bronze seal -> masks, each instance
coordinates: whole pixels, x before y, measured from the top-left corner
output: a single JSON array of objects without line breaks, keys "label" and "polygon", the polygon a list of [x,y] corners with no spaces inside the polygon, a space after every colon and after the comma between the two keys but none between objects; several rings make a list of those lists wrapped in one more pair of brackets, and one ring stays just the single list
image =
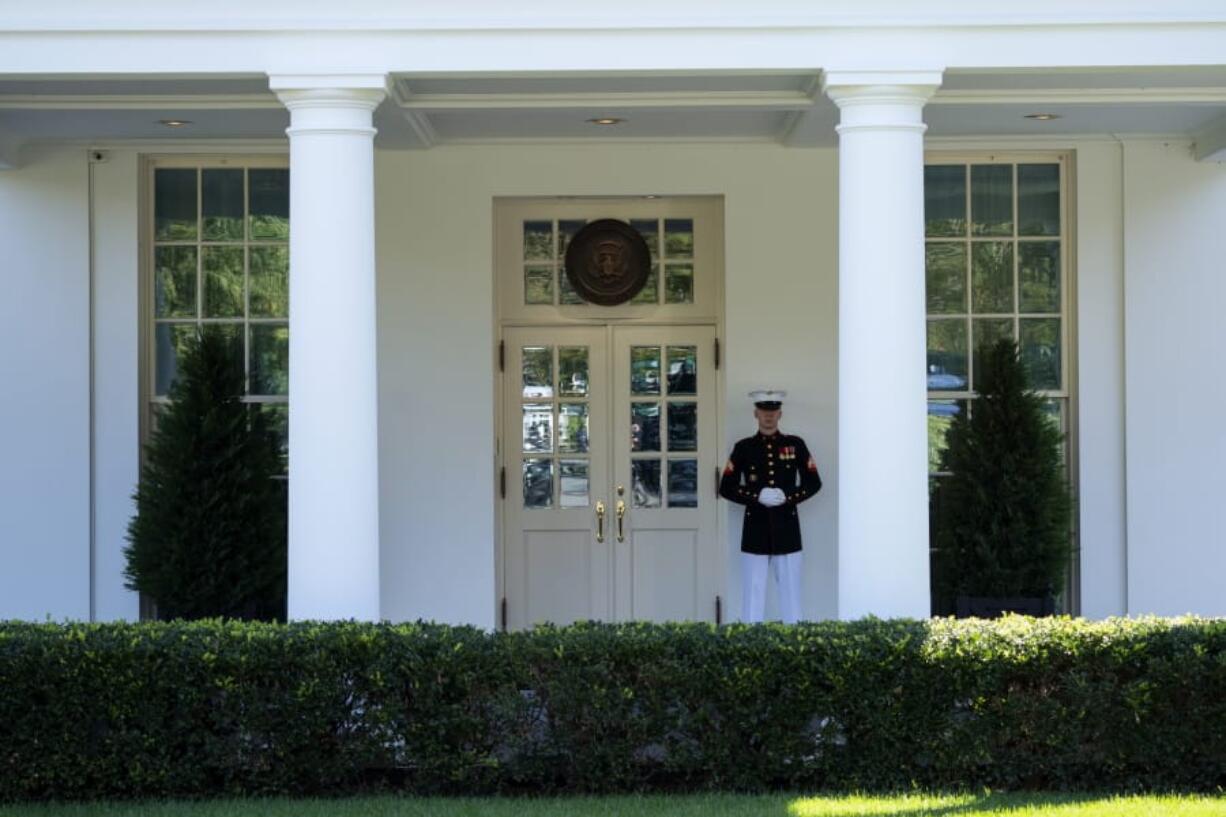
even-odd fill
[{"label": "bronze seal", "polygon": [[600,219],[587,224],[577,232],[567,248],[565,259],[565,271],[574,289],[588,302],[605,306],[622,304],[633,298],[645,285],[651,269],[650,249],[639,232],[626,223],[615,219]]}]

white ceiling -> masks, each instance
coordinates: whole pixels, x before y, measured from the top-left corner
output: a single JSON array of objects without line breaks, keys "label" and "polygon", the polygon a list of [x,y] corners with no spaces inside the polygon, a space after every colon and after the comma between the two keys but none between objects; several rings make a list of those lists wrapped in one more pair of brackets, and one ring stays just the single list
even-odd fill
[{"label": "white ceiling", "polygon": [[[750,141],[806,147],[836,145],[837,108],[820,92],[820,71],[803,72],[516,75],[432,75],[395,77],[392,96],[376,111],[377,145],[386,148],[426,148],[438,145],[528,141],[675,140]],[[1194,135],[1226,117],[1226,66],[1195,68],[1085,71],[951,71],[925,111],[930,137],[1115,134]],[[177,140],[282,138],[289,118],[261,76],[0,79],[0,141],[29,144],[45,141]],[[625,120],[615,126],[598,126],[585,121],[607,115]],[[1025,113],[1058,113],[1062,118],[1048,122],[1027,120]],[[157,123],[161,119],[188,119],[192,125],[172,130]]]}]

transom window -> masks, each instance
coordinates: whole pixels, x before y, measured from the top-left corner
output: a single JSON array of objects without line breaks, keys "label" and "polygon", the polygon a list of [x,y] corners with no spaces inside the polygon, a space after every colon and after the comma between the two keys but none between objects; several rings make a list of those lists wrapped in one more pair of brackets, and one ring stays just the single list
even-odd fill
[{"label": "transom window", "polygon": [[288,378],[289,172],[283,160],[192,160],[169,158],[152,160],[149,181],[151,198],[148,253],[149,327],[147,397],[152,413],[165,401],[177,374],[177,361],[187,339],[206,325],[217,327],[241,341],[246,387],[245,399],[268,413],[284,439],[287,418]]}]

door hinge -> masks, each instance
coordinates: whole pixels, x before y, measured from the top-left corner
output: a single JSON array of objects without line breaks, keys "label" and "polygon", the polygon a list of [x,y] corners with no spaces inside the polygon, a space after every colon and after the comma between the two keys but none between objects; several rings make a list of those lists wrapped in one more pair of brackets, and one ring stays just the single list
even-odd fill
[{"label": "door hinge", "polygon": [[499,368],[500,372],[505,372],[505,341],[500,339],[498,357],[499,363]]},{"label": "door hinge", "polygon": [[715,622],[718,626],[722,624],[722,600],[721,596],[717,595],[715,601]]},{"label": "door hinge", "polygon": [[717,371],[720,367],[721,357],[721,348],[719,338],[714,338],[714,366]]},{"label": "door hinge", "polygon": [[501,599],[500,610],[500,618],[501,628],[503,632],[507,632],[507,599],[504,595]]},{"label": "door hinge", "polygon": [[506,499],[506,469],[503,465],[500,470],[499,484],[500,496],[502,499]]}]

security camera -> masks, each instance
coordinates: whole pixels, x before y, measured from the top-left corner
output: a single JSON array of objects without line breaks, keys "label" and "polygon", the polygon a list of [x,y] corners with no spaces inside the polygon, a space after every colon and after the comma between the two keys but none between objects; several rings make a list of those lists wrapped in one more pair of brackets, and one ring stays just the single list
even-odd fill
[{"label": "security camera", "polygon": [[90,162],[97,163],[105,162],[107,159],[107,155],[104,151],[98,150],[91,150],[89,153]]}]

